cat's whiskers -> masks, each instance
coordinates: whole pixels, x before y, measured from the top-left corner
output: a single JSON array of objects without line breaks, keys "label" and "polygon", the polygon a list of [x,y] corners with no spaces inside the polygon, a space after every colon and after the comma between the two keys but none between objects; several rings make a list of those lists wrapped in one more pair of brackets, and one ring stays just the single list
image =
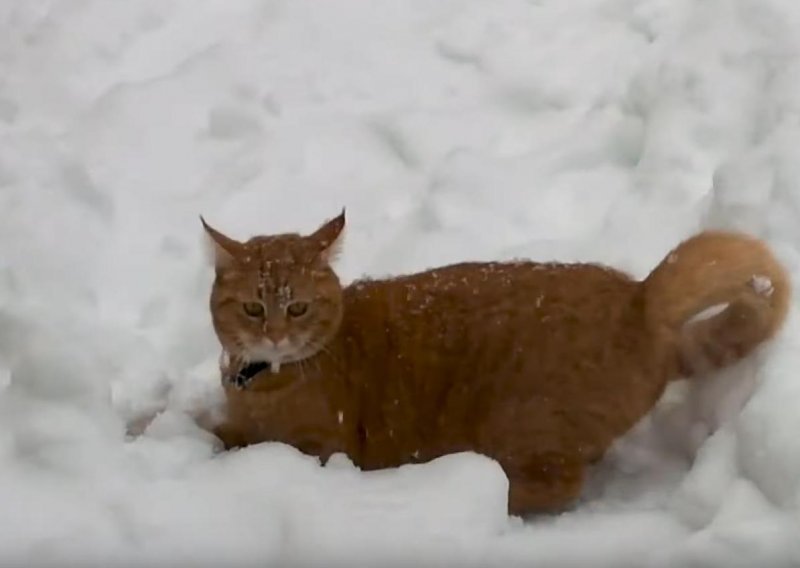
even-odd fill
[{"label": "cat's whiskers", "polygon": [[306,381],[306,377],[304,368],[305,360],[301,359],[297,361],[299,366],[301,377],[301,381],[305,383]]},{"label": "cat's whiskers", "polygon": [[316,355],[327,355],[329,359],[338,364],[339,360],[335,354],[324,344],[320,342],[314,342],[310,341],[308,344],[313,350],[313,354],[308,357],[308,359],[314,359],[316,363],[318,368],[320,367],[320,358]]}]

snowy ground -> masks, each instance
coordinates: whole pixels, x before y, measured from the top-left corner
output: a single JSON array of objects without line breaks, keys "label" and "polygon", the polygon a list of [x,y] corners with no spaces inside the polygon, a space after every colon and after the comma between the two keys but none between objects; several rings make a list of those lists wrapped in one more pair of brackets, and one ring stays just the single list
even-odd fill
[{"label": "snowy ground", "polygon": [[[212,272],[204,262],[198,213],[235,236],[311,228],[347,205],[349,234],[340,268],[343,278],[401,272],[457,260],[515,257],[603,260],[642,277],[677,240],[704,226],[740,227],[768,238],[800,282],[800,5],[794,0],[243,0],[139,0],[29,0],[0,2],[0,563],[4,565],[191,566],[389,566],[779,567],[800,565],[800,323],[794,312],[781,339],[735,370],[680,388],[595,471],[583,502],[564,516],[522,520],[505,516],[506,479],[496,464],[476,455],[458,455],[401,470],[362,474],[341,459],[325,468],[277,443],[220,456],[184,412],[216,394],[217,349],[205,305]],[[126,423],[166,405],[167,409],[140,438],[126,437]]]}]

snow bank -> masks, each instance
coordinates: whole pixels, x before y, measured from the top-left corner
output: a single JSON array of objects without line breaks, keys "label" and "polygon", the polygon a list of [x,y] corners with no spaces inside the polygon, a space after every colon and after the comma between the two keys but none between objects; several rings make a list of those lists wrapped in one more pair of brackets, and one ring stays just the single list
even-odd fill
[{"label": "snow bank", "polygon": [[[583,500],[565,515],[519,520],[504,516],[507,481],[494,462],[468,453],[394,471],[362,474],[341,458],[325,468],[285,446],[272,443],[220,456],[211,437],[194,427],[186,412],[217,400],[216,347],[206,307],[211,274],[203,256],[198,214],[235,235],[309,229],[347,205],[349,228],[340,270],[344,279],[412,270],[456,260],[515,257],[610,262],[641,277],[680,239],[703,226],[747,229],[770,240],[797,280],[800,275],[800,159],[798,30],[800,9],[793,0],[504,0],[388,1],[188,0],[121,3],[31,1],[0,6],[0,211],[0,528],[0,558],[9,565],[227,565],[636,566],[786,566],[798,563],[800,451],[798,432],[800,328],[794,312],[779,339],[739,367],[670,390],[660,406],[595,469]],[[140,437],[127,434],[129,426],[163,409]]]}]

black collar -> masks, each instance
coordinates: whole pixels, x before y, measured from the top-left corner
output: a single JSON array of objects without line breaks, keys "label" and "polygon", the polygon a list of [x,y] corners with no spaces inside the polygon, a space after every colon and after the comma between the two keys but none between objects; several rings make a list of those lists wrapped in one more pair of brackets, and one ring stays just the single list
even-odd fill
[{"label": "black collar", "polygon": [[256,375],[270,366],[267,362],[251,362],[245,366],[233,377],[228,380],[239,389],[244,389],[253,380]]}]

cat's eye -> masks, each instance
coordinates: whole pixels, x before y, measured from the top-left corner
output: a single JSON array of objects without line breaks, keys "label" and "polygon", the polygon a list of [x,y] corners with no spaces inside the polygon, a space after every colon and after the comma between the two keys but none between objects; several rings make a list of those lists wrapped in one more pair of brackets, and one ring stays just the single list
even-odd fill
[{"label": "cat's eye", "polygon": [[243,305],[244,312],[251,317],[261,317],[264,313],[264,309],[263,305],[257,302],[244,302]]},{"label": "cat's eye", "polygon": [[308,308],[308,303],[304,302],[294,302],[286,308],[287,313],[292,317],[299,317],[303,315],[307,312]]}]

